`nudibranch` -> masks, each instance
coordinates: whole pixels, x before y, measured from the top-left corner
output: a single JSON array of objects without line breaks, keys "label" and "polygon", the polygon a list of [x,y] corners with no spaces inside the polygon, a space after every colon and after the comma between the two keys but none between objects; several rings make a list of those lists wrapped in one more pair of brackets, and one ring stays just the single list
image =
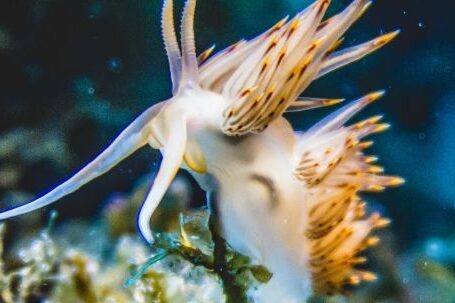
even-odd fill
[{"label": "nudibranch", "polygon": [[71,178],[41,198],[0,214],[2,220],[32,211],[52,203],[106,172],[133,152],[147,144],[161,151],[163,157],[158,173],[138,215],[138,227],[143,237],[152,244],[153,238],[149,223],[151,216],[180,168],[188,170],[203,189],[215,199],[222,235],[233,248],[267,267],[274,274],[268,284],[261,285],[253,295],[256,302],[300,302],[313,293],[332,294],[345,292],[347,287],[375,279],[375,274],[357,269],[357,265],[366,261],[359,253],[378,242],[377,237],[369,235],[373,230],[388,225],[389,221],[376,213],[366,216],[365,203],[359,195],[361,191],[382,191],[385,187],[403,184],[402,178],[384,175],[381,167],[375,165],[376,158],[365,154],[371,142],[362,140],[369,135],[386,130],[389,124],[380,123],[381,115],[350,125],[345,124],[354,114],[383,95],[382,91],[371,93],[340,108],[305,132],[295,132],[283,114],[338,104],[343,100],[300,96],[312,81],[365,56],[383,46],[397,36],[398,30],[359,45],[339,50],[343,35],[372,3],[366,0],[355,0],[339,14],[323,20],[330,0],[318,0],[291,19],[285,18],[264,33],[251,40],[242,40],[212,56],[213,47],[196,57],[193,26],[196,0],[186,1],[181,24],[181,44],[176,39],[172,0],[165,0],[162,13],[162,32],[169,61],[173,87],[172,98],[152,106],[127,127],[107,149]]}]

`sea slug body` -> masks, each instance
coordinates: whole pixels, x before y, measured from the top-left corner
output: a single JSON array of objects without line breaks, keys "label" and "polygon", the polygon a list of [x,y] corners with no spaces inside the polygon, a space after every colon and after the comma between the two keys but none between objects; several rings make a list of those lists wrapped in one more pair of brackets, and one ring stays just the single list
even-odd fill
[{"label": "sea slug body", "polygon": [[296,132],[283,115],[288,112],[297,112],[339,104],[343,99],[302,97],[302,93],[315,80],[337,69],[362,58],[393,40],[399,31],[391,32],[359,45],[339,50],[343,35],[372,3],[366,0],[355,0],[339,14],[323,20],[330,0],[318,0],[291,19],[285,18],[256,38],[238,42],[212,56],[213,47],[196,57],[193,27],[196,0],[188,0],[185,6],[181,26],[181,44],[175,34],[172,0],[166,0],[163,7],[162,30],[169,61],[173,86],[173,97],[152,106],[127,127],[105,151],[72,177],[41,198],[0,214],[0,220],[23,214],[50,204],[103,174],[141,147],[147,145],[160,150],[164,157],[153,185],[139,213],[138,224],[142,236],[152,244],[153,238],[149,223],[151,216],[180,168],[188,170],[203,189],[216,198],[223,236],[233,248],[267,267],[273,274],[272,279],[252,293],[255,302],[301,302],[314,292],[325,294],[346,293],[347,286],[376,279],[374,274],[355,268],[366,261],[359,253],[377,243],[379,239],[369,234],[375,229],[385,227],[390,222],[376,213],[366,216],[365,203],[359,195],[361,191],[382,191],[385,187],[403,184],[402,178],[383,175],[382,168],[374,164],[377,158],[364,154],[371,142],[362,140],[368,136],[385,130],[389,127],[377,116],[349,125],[345,125],[357,112],[383,95],[382,91],[370,93],[340,108],[305,132]]}]

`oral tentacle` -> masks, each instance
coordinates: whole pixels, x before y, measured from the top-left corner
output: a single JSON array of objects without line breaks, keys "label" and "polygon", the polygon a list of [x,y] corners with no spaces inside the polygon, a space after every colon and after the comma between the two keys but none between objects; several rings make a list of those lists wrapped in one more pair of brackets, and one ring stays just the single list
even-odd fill
[{"label": "oral tentacle", "polygon": [[158,105],[153,107],[146,111],[125,129],[114,141],[110,146],[91,162],[72,177],[45,195],[35,200],[15,208],[0,213],[0,220],[2,220],[28,213],[46,206],[75,191],[92,180],[104,174],[124,159],[146,144],[150,130],[148,124],[159,112],[162,106]]},{"label": "oral tentacle", "polygon": [[153,183],[152,187],[143,204],[138,216],[138,226],[141,234],[147,242],[152,243],[154,238],[150,226],[150,219],[174,178],[182,163],[187,143],[187,134],[186,119],[183,117],[177,117],[174,123],[171,125],[165,144],[162,149],[163,158],[159,170]]}]

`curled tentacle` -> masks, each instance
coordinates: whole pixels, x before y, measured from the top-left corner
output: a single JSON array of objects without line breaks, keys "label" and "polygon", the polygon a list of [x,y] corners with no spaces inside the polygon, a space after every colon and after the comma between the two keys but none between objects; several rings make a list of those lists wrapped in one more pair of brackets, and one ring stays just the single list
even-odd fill
[{"label": "curled tentacle", "polygon": [[187,137],[186,120],[182,117],[178,117],[171,126],[169,133],[166,139],[166,143],[162,149],[163,158],[157,175],[150,191],[139,213],[138,220],[139,229],[142,235],[149,243],[153,242],[153,235],[150,228],[150,218],[173,180],[182,163],[187,141]]}]

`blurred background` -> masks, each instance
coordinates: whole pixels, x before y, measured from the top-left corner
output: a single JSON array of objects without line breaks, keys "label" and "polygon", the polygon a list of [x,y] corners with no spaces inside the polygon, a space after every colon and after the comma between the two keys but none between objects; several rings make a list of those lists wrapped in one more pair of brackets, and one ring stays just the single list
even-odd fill
[{"label": "blurred background", "polygon": [[[22,0],[0,0],[0,208],[4,209],[48,191],[94,157],[136,116],[152,104],[170,97],[170,82],[166,56],[160,34],[160,1],[156,0]],[[385,275],[391,275],[395,284],[379,295],[369,288],[366,302],[374,302],[382,297],[409,302],[455,302],[455,35],[454,1],[378,0],[347,35],[344,45],[348,46],[368,40],[382,33],[402,29],[399,37],[383,49],[354,64],[333,73],[314,83],[304,95],[315,97],[337,97],[353,99],[376,89],[387,89],[387,96],[372,106],[356,119],[381,112],[393,126],[391,130],[374,138],[373,154],[378,155],[387,172],[403,176],[408,181],[404,186],[366,197],[371,207],[392,219],[392,226],[385,234],[385,245],[374,250],[374,267]],[[201,0],[198,4],[196,23],[197,46],[200,52],[214,44],[220,49],[242,38],[254,37],[286,15],[296,13],[312,2],[307,0]],[[109,173],[56,204],[62,218],[91,218],[99,214],[108,203],[131,190],[140,178],[150,179],[158,163],[159,153],[145,148],[119,165]],[[295,126],[303,130],[331,111],[322,109],[289,116]],[[180,179],[189,189],[189,205],[203,205],[204,195],[183,173]],[[351,2],[342,0],[333,0],[328,14],[336,13]],[[447,301],[434,301],[430,298],[436,292]],[[44,221],[38,218],[35,223],[30,225],[37,227]],[[177,1],[176,13],[183,5]],[[11,224],[23,225],[23,219]]]}]

